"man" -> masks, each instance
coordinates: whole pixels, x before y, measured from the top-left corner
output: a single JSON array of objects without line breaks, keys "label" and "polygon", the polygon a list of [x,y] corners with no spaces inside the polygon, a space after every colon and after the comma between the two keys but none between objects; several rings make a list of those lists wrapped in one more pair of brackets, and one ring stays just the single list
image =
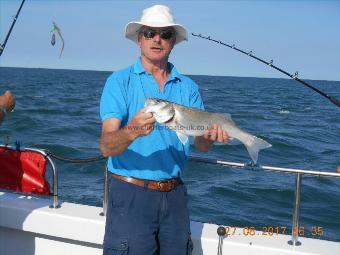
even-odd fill
[{"label": "man", "polygon": [[1,124],[7,113],[13,110],[15,106],[15,99],[13,95],[10,91],[6,91],[3,95],[0,95],[0,124]]},{"label": "man", "polygon": [[[155,119],[152,113],[146,113],[143,108],[145,99],[155,97],[175,102],[182,105],[204,109],[197,85],[189,78],[178,73],[174,66],[168,62],[169,55],[175,44],[187,39],[187,31],[183,26],[176,24],[169,8],[161,5],[156,5],[144,10],[141,22],[130,22],[126,27],[125,36],[138,44],[141,50],[141,56],[134,65],[122,70],[115,72],[107,79],[101,99],[100,112],[103,123],[100,147],[104,156],[109,156],[108,167],[111,174],[111,178],[104,243],[104,254],[116,254],[147,255],[159,254],[164,255],[173,255],[190,254],[192,250],[192,245],[190,237],[190,224],[187,206],[187,191],[180,178],[189,153],[189,142],[183,145],[174,132],[155,123]],[[207,151],[214,141],[227,143],[228,135],[218,126],[214,125],[213,130],[206,130],[204,136],[195,138],[194,143],[197,148],[203,151]]]}]

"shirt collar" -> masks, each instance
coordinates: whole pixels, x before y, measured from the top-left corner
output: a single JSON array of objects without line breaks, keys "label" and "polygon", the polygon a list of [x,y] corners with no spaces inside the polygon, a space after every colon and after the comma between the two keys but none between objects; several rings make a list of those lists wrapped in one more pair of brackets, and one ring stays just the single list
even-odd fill
[{"label": "shirt collar", "polygon": [[[172,80],[179,79],[180,81],[180,75],[177,70],[172,63],[168,62],[168,68],[169,66],[170,74],[168,80]],[[136,62],[133,67],[135,75],[136,74],[146,73],[146,71],[144,67],[141,62],[141,58],[138,58],[137,62]]]},{"label": "shirt collar", "polygon": [[141,62],[141,58],[138,58],[137,62],[135,63],[133,67],[134,69],[134,73],[137,74],[145,73],[146,71],[144,67]]},{"label": "shirt collar", "polygon": [[170,75],[168,79],[169,80],[174,80],[176,79],[181,80],[180,75],[177,70],[172,63],[168,62],[169,69],[170,71]]}]

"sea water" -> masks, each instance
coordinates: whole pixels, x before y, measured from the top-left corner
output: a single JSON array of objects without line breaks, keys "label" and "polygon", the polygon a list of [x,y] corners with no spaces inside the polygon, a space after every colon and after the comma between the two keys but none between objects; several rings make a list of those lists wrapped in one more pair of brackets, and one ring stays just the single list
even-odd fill
[{"label": "sea water", "polygon": [[[273,147],[259,152],[259,163],[263,165],[327,171],[334,171],[340,163],[340,110],[327,100],[293,80],[281,79],[208,76],[194,76],[190,76],[199,85],[206,110],[223,113],[230,113],[233,119],[239,127],[271,143]],[[101,131],[101,121],[99,117],[99,101],[105,81],[111,72],[63,70],[10,68],[1,67],[0,72],[0,94],[9,89],[15,94],[17,101],[15,111],[7,116],[0,128],[0,142],[13,144],[18,140],[22,147],[47,149],[55,154],[72,158],[85,158],[99,155],[99,139]],[[190,212],[192,220],[232,226],[253,227],[261,231],[275,228],[286,234],[291,233],[295,175],[290,174],[266,172],[260,170],[240,169],[190,162],[184,172],[183,178],[188,187]],[[303,177],[300,218],[300,226],[304,228],[303,236],[340,241],[340,178]],[[60,200],[97,206],[102,206],[104,161],[85,164],[75,164],[56,161],[59,175],[59,192]],[[244,163],[251,161],[243,144],[228,146],[215,146],[207,153],[201,153],[193,149],[192,155]],[[331,95],[340,98],[340,81],[317,81],[309,80],[308,82]]]}]

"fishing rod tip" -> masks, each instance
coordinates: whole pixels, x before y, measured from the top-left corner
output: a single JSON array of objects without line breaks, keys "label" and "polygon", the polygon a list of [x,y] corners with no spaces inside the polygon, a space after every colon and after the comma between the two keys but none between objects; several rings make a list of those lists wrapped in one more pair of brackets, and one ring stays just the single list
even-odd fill
[{"label": "fishing rod tip", "polygon": [[336,98],[332,96],[329,97],[329,98],[332,103],[339,107],[340,107],[340,101]]}]

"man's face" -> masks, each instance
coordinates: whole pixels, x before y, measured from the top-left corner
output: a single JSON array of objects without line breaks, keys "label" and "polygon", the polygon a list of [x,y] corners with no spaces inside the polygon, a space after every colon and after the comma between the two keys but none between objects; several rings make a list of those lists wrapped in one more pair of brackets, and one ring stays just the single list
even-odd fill
[{"label": "man's face", "polygon": [[176,37],[174,29],[171,27],[165,27],[159,28],[149,27],[143,26],[139,33],[138,40],[142,55],[152,62],[167,61],[170,53],[175,43]]}]

